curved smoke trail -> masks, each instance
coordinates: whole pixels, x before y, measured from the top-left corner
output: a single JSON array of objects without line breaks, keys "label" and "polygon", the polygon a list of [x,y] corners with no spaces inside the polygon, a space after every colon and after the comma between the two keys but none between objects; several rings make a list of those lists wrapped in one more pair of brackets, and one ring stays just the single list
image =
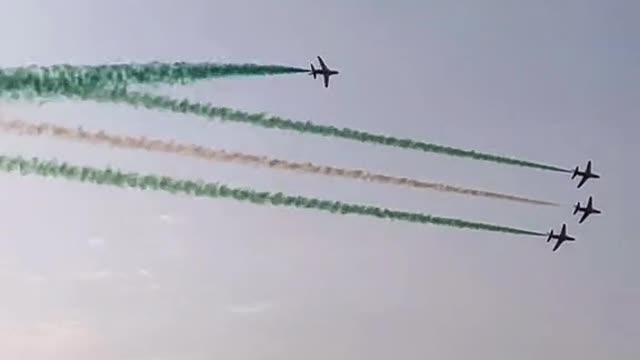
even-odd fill
[{"label": "curved smoke trail", "polygon": [[362,170],[348,169],[305,163],[293,162],[256,155],[233,152],[205,147],[193,144],[177,144],[172,141],[165,141],[143,137],[120,136],[109,134],[103,131],[95,132],[89,132],[80,128],[74,129],[43,123],[36,125],[18,120],[8,121],[0,120],[0,131],[16,133],[22,135],[48,135],[96,144],[103,144],[115,147],[154,151],[183,155],[213,161],[247,164],[275,169],[280,169],[298,172],[354,179],[364,181],[423,189],[504,200],[539,205],[557,206],[556,203],[499,193],[428,182],[402,177],[396,177],[372,173]]},{"label": "curved smoke trail", "polygon": [[251,189],[236,188],[217,183],[205,183],[201,181],[183,180],[165,176],[149,175],[134,173],[126,173],[116,170],[77,166],[62,162],[41,160],[35,157],[29,160],[19,156],[15,157],[0,155],[0,171],[12,173],[19,173],[23,176],[33,174],[48,177],[63,178],[68,180],[121,187],[126,187],[144,190],[157,190],[175,194],[179,193],[197,197],[220,198],[227,198],[256,204],[302,208],[342,214],[354,214],[398,221],[446,226],[459,228],[525,235],[542,236],[547,234],[509,227],[450,218],[437,217],[426,214],[391,210],[373,206],[360,205],[300,196],[292,196],[281,193],[261,192]]}]

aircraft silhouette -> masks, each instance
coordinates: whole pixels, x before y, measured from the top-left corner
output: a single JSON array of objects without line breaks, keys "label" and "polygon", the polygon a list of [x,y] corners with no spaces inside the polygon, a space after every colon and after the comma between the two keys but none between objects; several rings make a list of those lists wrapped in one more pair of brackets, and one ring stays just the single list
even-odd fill
[{"label": "aircraft silhouette", "polygon": [[595,179],[600,178],[600,175],[593,173],[591,169],[591,160],[589,160],[586,167],[585,171],[580,171],[578,165],[574,170],[571,178],[573,179],[577,176],[581,176],[582,178],[578,184],[577,188],[579,188],[583,186],[586,181],[590,178],[594,178]]},{"label": "aircraft silhouette", "polygon": [[338,71],[329,69],[324,62],[320,56],[317,57],[317,58],[319,62],[321,69],[315,69],[315,68],[312,63],[311,65],[311,69],[309,73],[309,75],[313,75],[313,76],[315,80],[318,74],[323,75],[325,88],[328,88],[329,84],[329,79],[331,75],[335,75],[340,73]]},{"label": "aircraft silhouette", "polygon": [[550,232],[547,241],[548,242],[552,239],[556,239],[558,240],[556,244],[553,249],[554,252],[558,249],[563,242],[568,241],[575,241],[575,238],[571,237],[566,234],[566,224],[563,224],[559,235],[554,235],[553,230],[552,228]]},{"label": "aircraft silhouette", "polygon": [[601,210],[596,209],[593,207],[593,203],[592,196],[589,196],[588,200],[587,205],[586,207],[581,207],[579,202],[575,205],[573,215],[575,215],[579,212],[583,212],[583,214],[578,223],[582,223],[590,214],[601,214]]}]

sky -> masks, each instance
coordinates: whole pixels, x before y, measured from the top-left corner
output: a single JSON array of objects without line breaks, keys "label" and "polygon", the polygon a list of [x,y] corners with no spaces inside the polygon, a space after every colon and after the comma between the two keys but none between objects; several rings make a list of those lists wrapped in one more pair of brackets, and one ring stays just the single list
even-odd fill
[{"label": "sky", "polygon": [[[328,89],[306,75],[211,80],[186,87],[158,87],[153,91],[253,112],[265,112],[288,118],[412,138],[571,168],[590,160],[602,178],[577,189],[569,175],[206,120],[196,117],[113,105],[64,101],[43,104],[2,101],[1,116],[181,141],[292,160],[354,168],[521,195],[560,202],[558,209],[227,164],[216,164],[177,156],[111,149],[53,139],[0,135],[0,153],[63,160],[79,164],[223,182],[228,184],[493,223],[544,232],[565,224],[577,240],[554,253],[545,239],[323,213],[90,185],[16,174],[0,174],[0,285],[0,357],[8,359],[193,360],[218,358],[231,359],[442,359],[639,358],[640,326],[639,246],[632,223],[639,199],[635,184],[640,85],[639,2],[631,0],[535,1],[259,1],[162,0],[56,1],[23,0],[5,3],[0,14],[1,66],[167,61],[252,62],[306,67],[318,55],[339,72]],[[603,214],[578,225],[571,206],[591,195]]]}]

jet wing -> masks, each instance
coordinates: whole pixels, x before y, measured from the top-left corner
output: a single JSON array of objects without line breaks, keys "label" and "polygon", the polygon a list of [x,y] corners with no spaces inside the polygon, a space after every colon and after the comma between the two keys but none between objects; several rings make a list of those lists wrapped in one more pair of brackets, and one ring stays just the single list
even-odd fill
[{"label": "jet wing", "polygon": [[329,75],[325,73],[324,76],[324,82],[325,88],[328,88],[329,84]]},{"label": "jet wing", "polygon": [[587,211],[585,211],[582,216],[580,220],[579,219],[579,223],[581,223],[591,214]]},{"label": "jet wing", "polygon": [[559,239],[553,249],[554,252],[559,248],[563,241],[560,240]]},{"label": "jet wing", "polygon": [[580,188],[587,180],[587,176],[585,176],[587,175],[583,176],[577,187],[578,188]]},{"label": "jet wing", "polygon": [[320,56],[317,57],[320,65],[323,71],[326,71],[328,69],[326,65]]}]

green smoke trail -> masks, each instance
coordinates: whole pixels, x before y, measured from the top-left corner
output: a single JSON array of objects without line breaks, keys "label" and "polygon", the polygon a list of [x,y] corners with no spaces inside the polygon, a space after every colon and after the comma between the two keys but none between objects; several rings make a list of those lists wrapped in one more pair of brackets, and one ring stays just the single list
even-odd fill
[{"label": "green smoke trail", "polygon": [[144,175],[136,173],[124,173],[117,170],[75,166],[62,162],[41,160],[34,157],[30,161],[20,156],[14,157],[0,155],[0,171],[9,172],[18,172],[22,175],[36,174],[41,176],[61,178],[95,184],[134,188],[142,190],[158,190],[175,194],[181,193],[193,196],[213,198],[227,198],[262,205],[270,205],[312,209],[334,213],[345,214],[354,214],[386,219],[417,223],[438,225],[523,235],[543,236],[547,234],[496,225],[473,222],[457,219],[438,217],[425,214],[390,210],[378,207],[361,205],[297,196],[293,196],[280,193],[261,192],[250,189],[235,188],[216,183],[205,183],[201,181],[181,180],[165,176],[149,175]]},{"label": "green smoke trail", "polygon": [[[197,115],[209,118],[216,118],[224,121],[239,122],[261,127],[295,131],[303,133],[353,140],[364,143],[369,143],[442,154],[452,156],[539,169],[563,172],[572,172],[558,167],[528,161],[445,146],[409,139],[382,135],[346,128],[339,129],[333,126],[320,125],[309,122],[295,121],[261,113],[252,114],[223,107],[215,107],[209,104],[193,103],[185,99],[181,100],[145,93],[127,91],[126,86],[134,81],[111,76],[83,75],[77,73],[61,71],[54,76],[46,73],[41,74],[33,71],[17,71],[6,75],[0,71],[0,96],[16,99],[23,98],[32,99],[36,97],[45,98],[53,98],[61,96],[89,100],[125,103],[134,106],[141,106],[149,109],[164,110]],[[149,84],[160,77],[140,77],[142,83]],[[301,72],[306,70],[289,67],[290,71]],[[182,78],[169,76],[166,81]],[[190,79],[197,79],[197,76],[192,74]],[[109,74],[120,74],[116,71]]]},{"label": "green smoke trail", "polygon": [[130,92],[122,88],[109,91],[86,91],[77,93],[81,98],[101,101],[125,103],[134,106],[141,106],[149,109],[162,110],[198,115],[208,118],[216,118],[226,121],[243,123],[261,127],[295,131],[303,133],[353,140],[364,143],[369,143],[422,151],[491,162],[561,172],[567,172],[568,170],[548,165],[501,156],[482,153],[408,139],[404,139],[345,128],[340,129],[333,126],[320,125],[309,122],[300,122],[260,113],[252,114],[224,107],[217,107],[204,103],[193,103],[185,99],[179,100],[164,96],[138,92]]},{"label": "green smoke trail", "polygon": [[131,84],[186,84],[201,80],[224,77],[241,76],[261,76],[300,73],[309,71],[301,68],[277,65],[235,64],[200,63],[187,63],[183,62],[169,63],[154,62],[143,64],[134,64],[88,65],[77,66],[67,65],[57,65],[45,67],[35,66],[0,69],[0,92],[26,91],[36,95],[76,92],[80,89],[100,89]]}]

